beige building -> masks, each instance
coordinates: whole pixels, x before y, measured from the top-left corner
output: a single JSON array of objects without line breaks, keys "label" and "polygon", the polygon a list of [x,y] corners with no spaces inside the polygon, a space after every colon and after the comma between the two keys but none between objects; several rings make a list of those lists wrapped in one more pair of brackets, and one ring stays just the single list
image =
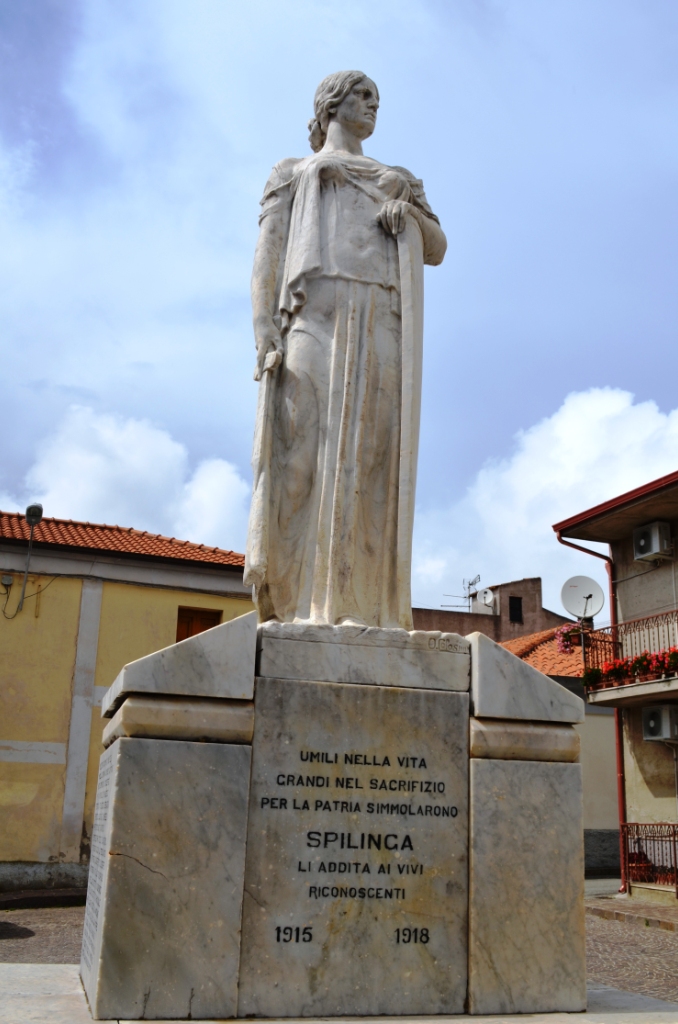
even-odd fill
[{"label": "beige building", "polygon": [[[616,875],[620,869],[619,819],[615,751],[615,719],[613,710],[586,703],[585,721],[575,727],[580,734],[584,812],[585,868],[588,877]],[[555,628],[550,628],[529,636],[505,642],[501,645],[584,700],[586,695],[582,680],[584,668],[581,647],[575,645],[569,653],[559,650]]]},{"label": "beige building", "polygon": [[611,500],[553,526],[562,542],[601,541],[609,544],[609,555],[605,557],[610,578],[611,627],[587,633],[585,647],[586,670],[584,677],[589,708],[614,709],[617,723],[619,799],[622,819],[623,878],[631,896],[675,902],[678,891],[678,866],[675,859],[678,842],[678,605],[675,555],[678,530],[678,473],[673,473]]},{"label": "beige building", "polygon": [[102,697],[124,664],[252,609],[250,593],[242,584],[244,557],[236,553],[118,527],[45,518],[36,526],[23,609],[18,610],[28,548],[29,529],[23,514],[0,512],[0,815],[0,891],[26,888],[84,886],[86,878],[102,729],[99,706]]},{"label": "beige building", "polygon": [[441,630],[466,636],[475,631],[482,632],[496,642],[502,642],[533,634],[572,621],[564,616],[543,607],[542,598],[542,581],[539,576],[491,586],[470,594],[470,606],[468,611],[459,610],[412,608],[415,629]]}]

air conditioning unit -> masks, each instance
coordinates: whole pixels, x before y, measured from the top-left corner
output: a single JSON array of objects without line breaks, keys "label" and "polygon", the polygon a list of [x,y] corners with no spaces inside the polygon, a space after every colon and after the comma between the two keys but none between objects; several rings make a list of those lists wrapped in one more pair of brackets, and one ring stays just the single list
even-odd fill
[{"label": "air conditioning unit", "polygon": [[642,715],[643,739],[649,741],[678,742],[678,707],[667,706],[643,707]]},{"label": "air conditioning unit", "polygon": [[651,560],[673,558],[673,547],[671,539],[670,523],[657,521],[638,528],[633,531],[634,560]]}]

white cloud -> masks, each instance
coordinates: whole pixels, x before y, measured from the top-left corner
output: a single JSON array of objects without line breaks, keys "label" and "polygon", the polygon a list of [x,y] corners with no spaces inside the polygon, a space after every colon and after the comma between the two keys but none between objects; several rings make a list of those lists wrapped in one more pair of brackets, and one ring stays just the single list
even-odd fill
[{"label": "white cloud", "polygon": [[222,459],[204,460],[190,475],[187,449],[165,431],[144,420],[96,414],[89,408],[73,406],[54,434],[39,445],[37,458],[26,475],[23,497],[0,495],[2,507],[11,509],[22,508],[28,500],[41,500],[46,515],[128,526],[242,551],[245,543],[249,488],[234,466]]},{"label": "white cloud", "polygon": [[448,508],[419,511],[415,525],[414,602],[436,607],[445,602],[443,592],[459,593],[462,577],[473,577],[479,572],[484,585],[532,576],[543,577],[545,605],[561,612],[559,590],[567,576],[581,573],[597,578],[606,591],[604,562],[564,548],[556,540],[552,524],[678,468],[678,409],[664,415],[653,401],[634,404],[632,394],[618,389],[598,388],[570,394],[554,414],[516,435],[513,453],[505,460],[486,462],[462,500]]},{"label": "white cloud", "polygon": [[[243,552],[247,527],[247,516],[250,488],[238,473],[236,467],[222,459],[204,460],[197,468],[191,478],[184,486],[175,521],[177,534],[183,538],[197,542],[231,547]],[[227,545],[224,538],[231,538]]]},{"label": "white cloud", "polygon": [[[607,589],[603,562],[559,546],[551,524],[678,468],[678,409],[665,414],[651,401],[635,403],[630,392],[608,388],[571,393],[554,414],[516,435],[513,452],[506,460],[486,462],[461,501],[446,508],[417,510],[412,591],[415,603],[435,607],[445,602],[443,593],[460,593],[461,579],[477,575],[487,585],[530,576],[543,577],[545,605],[559,611],[559,588],[570,574],[593,575]],[[120,524],[241,551],[245,548],[249,487],[234,465],[220,458],[205,459],[191,471],[187,449],[166,431],[145,420],[98,414],[86,407],[73,406],[54,434],[42,441],[20,497],[0,494],[0,508],[22,509],[29,500],[42,500],[46,515]]]}]

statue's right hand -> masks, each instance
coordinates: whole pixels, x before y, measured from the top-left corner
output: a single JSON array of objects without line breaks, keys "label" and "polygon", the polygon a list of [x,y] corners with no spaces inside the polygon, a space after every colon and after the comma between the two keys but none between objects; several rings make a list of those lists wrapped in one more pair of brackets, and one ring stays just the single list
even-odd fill
[{"label": "statue's right hand", "polygon": [[281,333],[270,317],[264,322],[255,324],[255,335],[257,354],[257,361],[253,378],[258,382],[262,377],[264,372],[278,367],[282,361],[283,355],[283,345]]}]

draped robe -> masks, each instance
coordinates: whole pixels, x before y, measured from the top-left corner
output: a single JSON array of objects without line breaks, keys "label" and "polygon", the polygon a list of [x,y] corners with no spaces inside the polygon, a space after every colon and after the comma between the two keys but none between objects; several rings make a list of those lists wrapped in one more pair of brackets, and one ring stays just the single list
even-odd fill
[{"label": "draped robe", "polygon": [[419,181],[403,168],[386,166],[368,158],[321,153],[307,159],[284,161],[273,169],[263,197],[261,218],[278,217],[285,239],[278,276],[276,307],[284,345],[282,366],[264,371],[260,391],[253,460],[254,484],[244,579],[255,588],[255,598],[262,620],[412,628],[410,570],[421,385],[423,246],[421,229],[412,215],[396,241],[377,221],[385,201],[401,198],[435,221]]}]

